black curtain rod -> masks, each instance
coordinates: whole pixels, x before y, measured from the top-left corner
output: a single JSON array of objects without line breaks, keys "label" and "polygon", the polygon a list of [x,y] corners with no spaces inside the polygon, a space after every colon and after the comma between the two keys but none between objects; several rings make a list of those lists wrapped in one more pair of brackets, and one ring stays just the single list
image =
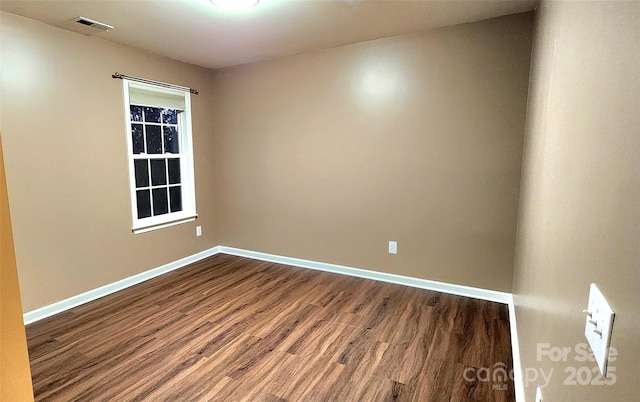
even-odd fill
[{"label": "black curtain rod", "polygon": [[112,78],[117,79],[127,79],[133,81],[149,84],[155,85],[178,90],[187,91],[193,94],[198,95],[200,90],[187,87],[180,86],[176,85],[148,79],[137,77],[130,76],[122,74],[117,72],[112,75]]}]

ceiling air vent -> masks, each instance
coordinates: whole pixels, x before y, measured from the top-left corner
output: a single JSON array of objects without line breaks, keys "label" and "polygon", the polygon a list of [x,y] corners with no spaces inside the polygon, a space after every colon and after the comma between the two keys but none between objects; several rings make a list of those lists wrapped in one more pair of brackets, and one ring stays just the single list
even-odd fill
[{"label": "ceiling air vent", "polygon": [[114,29],[114,27],[107,24],[102,23],[85,17],[80,16],[76,18],[75,17],[74,21],[80,24],[98,29],[107,32],[112,29]]}]

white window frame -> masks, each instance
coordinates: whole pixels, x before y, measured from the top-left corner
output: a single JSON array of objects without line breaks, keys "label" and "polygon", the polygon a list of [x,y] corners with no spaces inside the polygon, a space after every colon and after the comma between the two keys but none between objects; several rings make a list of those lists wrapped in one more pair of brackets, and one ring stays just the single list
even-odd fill
[{"label": "white window frame", "polygon": [[[195,194],[195,186],[190,96],[189,92],[123,79],[123,86],[127,143],[127,156],[129,167],[129,171],[132,223],[132,230],[135,235],[175,225],[193,221],[197,218]],[[178,127],[180,142],[179,154],[133,154],[132,124],[130,110],[130,88],[147,90],[163,94],[176,95],[184,97],[185,110],[178,115]],[[176,157],[180,158],[181,181],[182,191],[182,211],[168,213],[139,219],[138,217],[134,160],[139,159],[152,159],[156,157],[168,159]],[[142,105],[142,106],[161,107],[157,105]]]}]

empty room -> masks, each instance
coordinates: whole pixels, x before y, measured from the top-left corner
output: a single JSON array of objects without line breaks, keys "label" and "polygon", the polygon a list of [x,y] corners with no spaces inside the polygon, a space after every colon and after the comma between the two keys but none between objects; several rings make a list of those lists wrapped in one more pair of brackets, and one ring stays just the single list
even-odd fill
[{"label": "empty room", "polygon": [[1,0],[0,5],[0,153],[1,157],[0,400],[5,401],[593,401],[636,402],[640,355],[640,29],[640,1],[222,0]]}]

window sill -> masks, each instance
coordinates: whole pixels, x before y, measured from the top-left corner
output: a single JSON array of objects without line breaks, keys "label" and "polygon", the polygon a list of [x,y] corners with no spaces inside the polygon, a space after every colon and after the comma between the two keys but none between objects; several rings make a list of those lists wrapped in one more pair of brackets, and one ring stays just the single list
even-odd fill
[{"label": "window sill", "polygon": [[132,228],[133,234],[140,234],[180,224],[194,221],[198,216],[197,214],[195,215],[179,218],[167,222],[152,224],[152,225],[136,227]]}]

